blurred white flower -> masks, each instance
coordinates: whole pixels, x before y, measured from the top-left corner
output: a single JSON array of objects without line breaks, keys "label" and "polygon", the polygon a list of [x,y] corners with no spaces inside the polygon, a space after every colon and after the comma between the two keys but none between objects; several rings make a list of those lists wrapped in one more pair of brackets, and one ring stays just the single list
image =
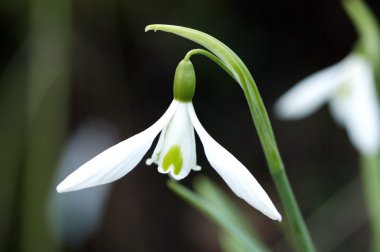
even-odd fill
[{"label": "blurred white flower", "polygon": [[195,113],[192,102],[181,102],[174,99],[168,109],[160,119],[150,127],[144,131],[106,150],[80,167],[57,186],[57,192],[67,192],[112,182],[127,174],[139,163],[151,146],[153,141],[160,131],[162,131],[159,140],[151,158],[147,160],[147,164],[157,163],[159,173],[168,173],[174,179],[179,180],[185,178],[191,170],[200,170],[196,163],[196,154],[194,128],[197,132],[203,144],[206,155],[211,165],[229,186],[235,194],[270,218],[281,221],[281,217],[266,193],[256,180],[250,173],[237,159],[214,140],[205,130],[200,123]]},{"label": "blurred white flower", "polygon": [[[110,189],[110,185],[86,190],[73,194],[59,194],[53,193],[53,188],[50,197],[48,209],[49,223],[53,234],[56,239],[63,242],[67,246],[71,248],[77,248],[83,246],[88,238],[97,231],[102,219]],[[78,129],[71,135],[62,153],[55,178],[57,182],[63,179],[67,173],[72,171],[81,164],[103,149],[108,147],[115,143],[118,135],[114,127],[103,121],[94,119],[82,123]]]},{"label": "blurred white flower", "polygon": [[379,151],[380,143],[380,115],[379,102],[377,96],[373,69],[370,64],[365,58],[357,54],[351,54],[340,62],[336,64],[311,75],[300,82],[282,96],[275,104],[275,110],[278,116],[284,119],[299,119],[307,116],[315,111],[325,103],[328,102],[332,114],[338,124],[346,128],[349,137],[353,144],[361,153],[372,154]]}]

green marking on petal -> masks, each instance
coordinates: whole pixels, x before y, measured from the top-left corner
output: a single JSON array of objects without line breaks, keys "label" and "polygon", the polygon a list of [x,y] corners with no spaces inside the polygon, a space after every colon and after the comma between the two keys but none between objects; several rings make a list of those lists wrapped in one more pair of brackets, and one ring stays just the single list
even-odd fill
[{"label": "green marking on petal", "polygon": [[352,88],[349,84],[348,82],[347,84],[343,85],[341,85],[338,89],[337,95],[338,99],[344,99],[348,97],[352,92]]},{"label": "green marking on petal", "polygon": [[181,148],[177,145],[175,145],[171,147],[164,157],[162,166],[165,171],[167,171],[172,164],[174,167],[174,171],[172,172],[176,175],[178,175],[180,172],[182,167],[183,161],[182,155],[180,149]]}]

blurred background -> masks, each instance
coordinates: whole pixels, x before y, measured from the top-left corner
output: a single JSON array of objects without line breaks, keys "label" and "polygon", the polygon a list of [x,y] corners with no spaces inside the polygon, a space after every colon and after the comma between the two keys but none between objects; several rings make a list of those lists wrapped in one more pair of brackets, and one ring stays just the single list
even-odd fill
[{"label": "blurred background", "polygon": [[[368,249],[369,231],[359,177],[358,158],[344,131],[333,122],[326,107],[302,121],[282,122],[274,117],[272,107],[275,100],[299,80],[316,71],[341,60],[352,48],[356,39],[355,32],[339,1],[326,0],[314,2],[295,0],[267,1],[195,0],[189,1],[109,0],[55,0],[1,0],[0,8],[0,251],[220,251],[217,226],[175,195],[166,186],[167,176],[159,174],[154,166],[146,166],[143,161],[127,176],[109,185],[66,194],[56,194],[56,184],[83,163],[106,148],[147,128],[162,115],[172,100],[172,82],[175,68],[187,51],[199,47],[184,39],[163,33],[144,32],[144,26],[154,23],[182,25],[203,31],[221,40],[233,49],[247,65],[256,81],[269,114],[290,181],[314,239],[321,251],[364,251]],[[247,166],[265,189],[281,212],[281,206],[268,170],[242,91],[226,73],[204,57],[194,56],[192,60],[197,76],[197,88],[193,103],[204,126],[213,137]],[[203,169],[201,173],[220,185],[244,212],[265,243],[274,251],[292,251],[281,233],[281,226],[265,217],[235,196],[211,168],[198,140],[198,163]],[[368,4],[379,18],[380,14],[380,1],[368,0]],[[181,183],[190,187],[199,173],[193,172]]]}]

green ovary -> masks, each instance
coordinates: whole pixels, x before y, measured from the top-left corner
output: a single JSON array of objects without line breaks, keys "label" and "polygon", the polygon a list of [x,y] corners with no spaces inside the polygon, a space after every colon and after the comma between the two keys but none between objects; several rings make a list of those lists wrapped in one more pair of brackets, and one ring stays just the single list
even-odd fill
[{"label": "green ovary", "polygon": [[167,171],[172,164],[174,167],[173,173],[177,176],[180,172],[182,168],[183,162],[182,153],[181,155],[180,147],[177,145],[175,145],[171,147],[164,157],[162,166],[165,171]]}]

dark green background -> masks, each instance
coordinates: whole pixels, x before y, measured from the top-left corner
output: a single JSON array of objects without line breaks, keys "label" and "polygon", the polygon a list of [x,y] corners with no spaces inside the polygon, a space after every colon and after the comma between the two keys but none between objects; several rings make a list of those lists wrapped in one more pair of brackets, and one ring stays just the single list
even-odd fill
[{"label": "dark green background", "polygon": [[[195,44],[175,36],[162,33],[144,33],[144,26],[154,23],[174,24],[198,29],[216,37],[232,48],[247,65],[256,81],[267,108],[292,186],[306,219],[322,204],[341,188],[359,175],[358,156],[348,140],[345,132],[334,123],[326,107],[304,120],[291,122],[283,122],[276,119],[272,112],[273,103],[283,93],[299,80],[316,71],[340,60],[349,53],[356,39],[356,34],[339,1],[264,0],[256,1],[201,0],[183,1],[113,0],[109,1],[93,0],[78,0],[73,3],[70,97],[69,106],[69,133],[78,127],[81,122],[91,118],[102,118],[115,125],[120,132],[120,141],[145,129],[157,120],[166,109],[172,98],[172,84],[175,68],[189,49],[198,48]],[[70,251],[219,251],[216,228],[213,224],[174,195],[166,186],[167,177],[141,162],[129,175],[114,183],[100,229],[77,250],[62,246]],[[280,203],[272,182],[241,90],[228,75],[207,59],[196,55],[192,60],[197,76],[197,87],[194,99],[194,106],[203,125],[214,138],[246,165],[271,196],[277,207]],[[6,69],[14,55],[28,40],[28,1],[3,0],[0,5],[0,73]],[[203,168],[202,174],[207,175],[217,182],[231,195],[247,214],[267,244],[274,247],[275,251],[290,251],[288,247],[275,245],[282,237],[281,231],[274,222],[266,218],[235,197],[208,164],[199,141],[198,146],[198,162]],[[364,224],[333,251],[366,251],[369,239],[369,228]],[[18,222],[16,214],[14,225],[4,247],[15,248],[18,242],[17,231]],[[339,213],[332,211],[325,218],[326,230]],[[360,190],[346,206],[351,208],[353,204],[362,204]],[[380,1],[367,1],[379,18],[380,12]],[[188,186],[197,173],[193,172],[182,182]],[[13,84],[1,82],[0,91]],[[318,232],[312,234],[318,240]],[[361,211],[357,215],[367,215]],[[17,204],[13,207],[17,213]]]}]

